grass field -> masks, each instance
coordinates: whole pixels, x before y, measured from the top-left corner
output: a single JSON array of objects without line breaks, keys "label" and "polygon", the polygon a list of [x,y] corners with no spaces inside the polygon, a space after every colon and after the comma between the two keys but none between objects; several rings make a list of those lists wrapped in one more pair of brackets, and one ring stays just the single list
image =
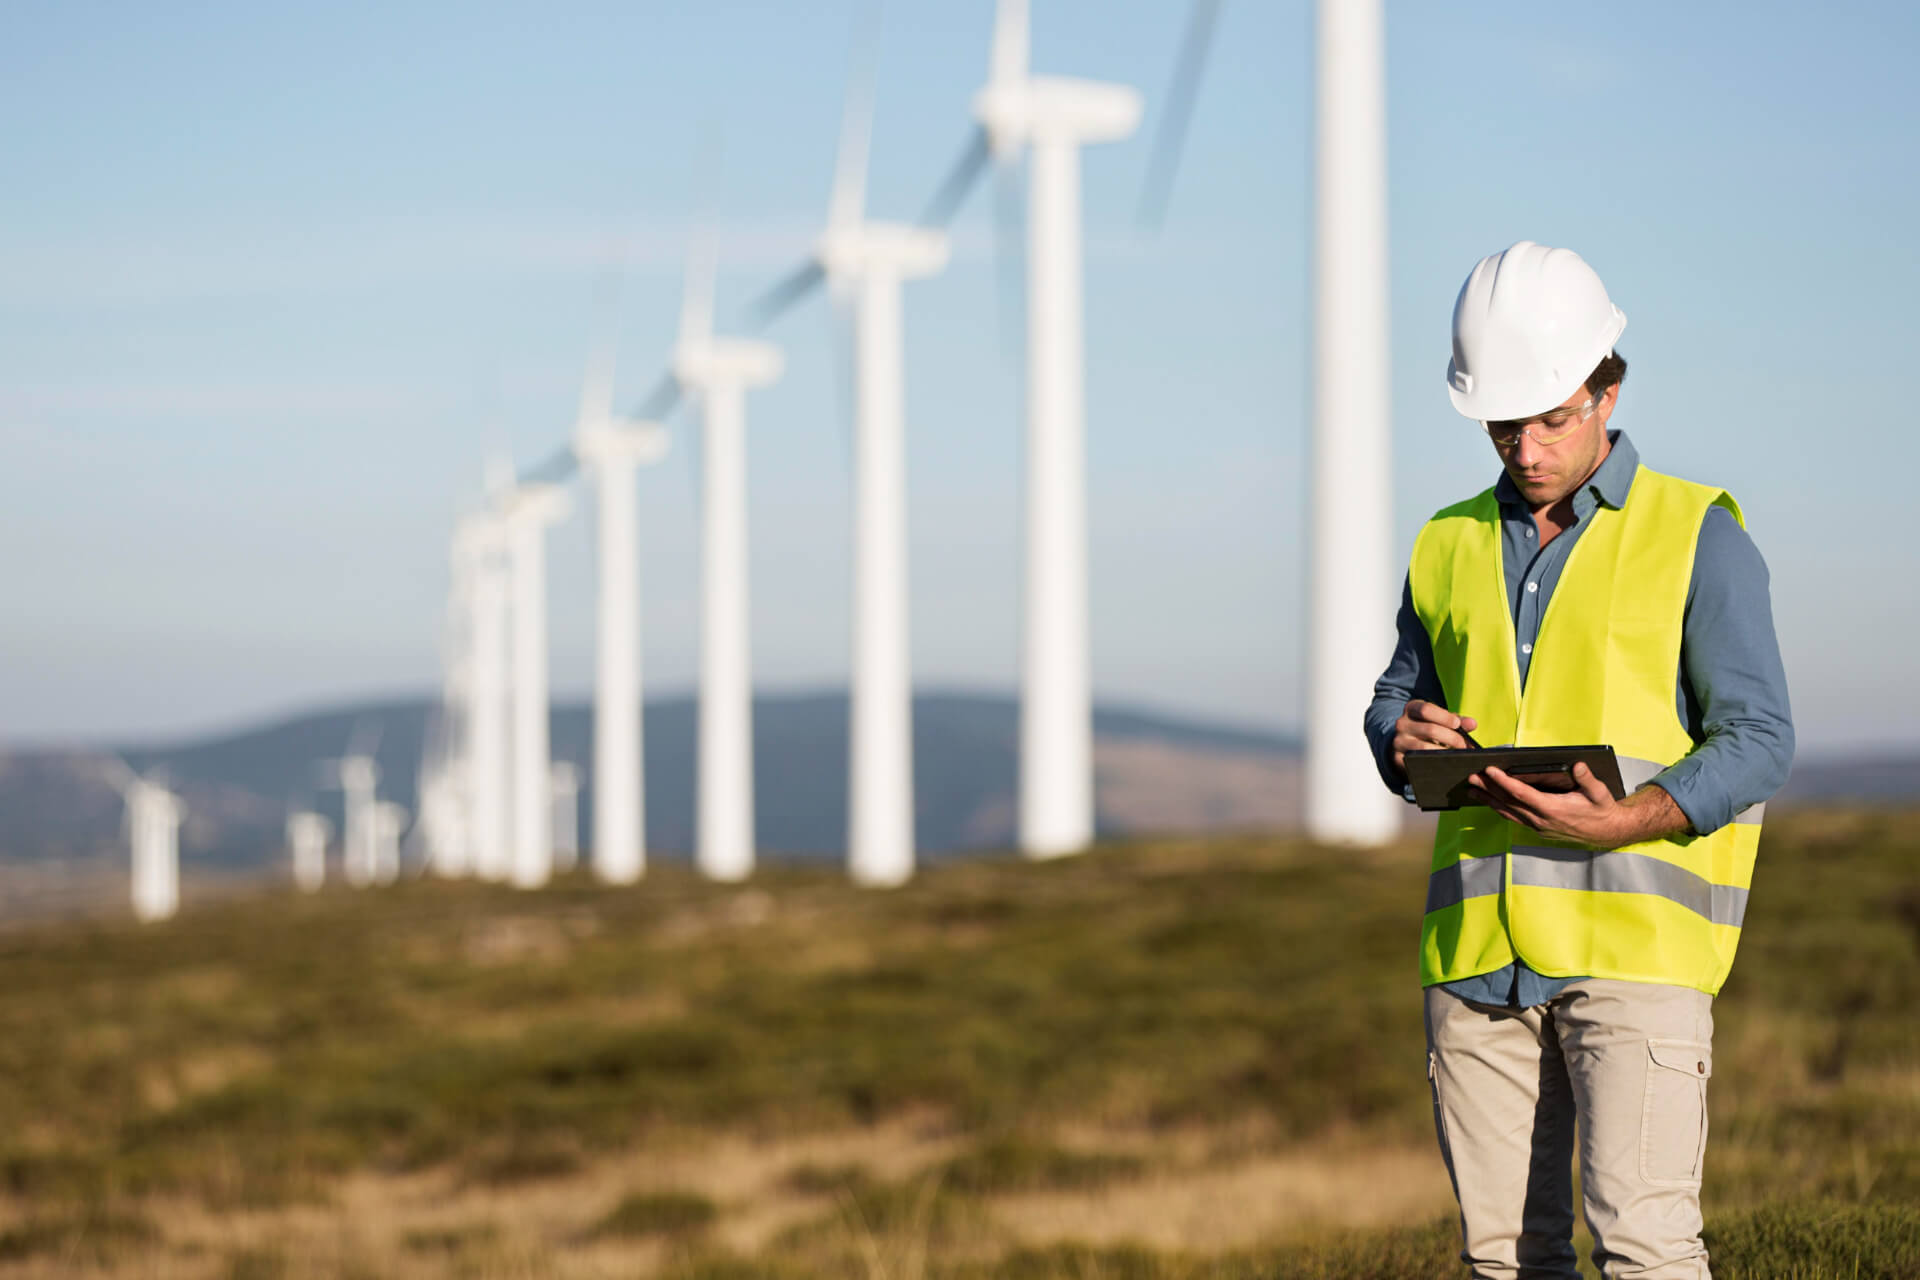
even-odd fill
[{"label": "grass field", "polygon": [[[1413,954],[1426,854],[1414,845],[1361,855],[1269,839],[1129,845],[1043,866],[991,860],[937,866],[899,893],[857,892],[830,870],[770,869],[745,888],[716,888],[669,866],[635,890],[606,891],[579,877],[536,895],[463,883],[413,883],[379,893],[265,894],[204,904],[164,927],[74,922],[0,933],[0,1276],[281,1277],[490,1276],[1186,1278],[1459,1276],[1450,1198],[1432,1141]],[[1717,1277],[1920,1277],[1920,821],[1906,814],[1800,813],[1770,823],[1739,965],[1719,1004],[1707,1196]]]}]

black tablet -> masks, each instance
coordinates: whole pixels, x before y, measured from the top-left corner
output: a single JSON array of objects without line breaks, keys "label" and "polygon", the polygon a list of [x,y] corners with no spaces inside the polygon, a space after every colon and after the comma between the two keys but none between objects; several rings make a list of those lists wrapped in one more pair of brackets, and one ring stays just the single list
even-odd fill
[{"label": "black tablet", "polygon": [[1571,770],[1576,762],[1584,762],[1617,800],[1626,798],[1615,754],[1610,745],[1540,746],[1425,750],[1406,753],[1405,770],[1420,808],[1427,811],[1450,810],[1470,806],[1468,778],[1488,767],[1496,767],[1532,787],[1548,792],[1569,792],[1578,789]]}]

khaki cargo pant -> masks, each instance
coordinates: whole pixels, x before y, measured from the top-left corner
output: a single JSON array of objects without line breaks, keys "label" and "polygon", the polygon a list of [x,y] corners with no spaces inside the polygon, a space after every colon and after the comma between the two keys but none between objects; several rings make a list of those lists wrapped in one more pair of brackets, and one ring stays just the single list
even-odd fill
[{"label": "khaki cargo pant", "polygon": [[1711,1074],[1712,998],[1689,988],[1585,978],[1543,1005],[1522,1009],[1466,1001],[1434,986],[1425,991],[1430,1076],[1439,1141],[1461,1208],[1464,1258],[1476,1278],[1577,1278],[1571,1172],[1577,1119],[1581,1184],[1596,1266],[1611,1280],[1704,1280],[1709,1274],[1698,1205],[1707,1128],[1706,1087]]}]

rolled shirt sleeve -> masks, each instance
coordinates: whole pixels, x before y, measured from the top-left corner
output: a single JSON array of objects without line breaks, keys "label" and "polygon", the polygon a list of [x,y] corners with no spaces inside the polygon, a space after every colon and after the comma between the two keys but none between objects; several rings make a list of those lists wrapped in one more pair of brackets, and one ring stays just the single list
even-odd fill
[{"label": "rolled shirt sleeve", "polygon": [[1726,508],[1714,507],[1702,523],[1683,627],[1680,680],[1680,711],[1698,745],[1688,755],[1651,780],[1672,796],[1696,834],[1708,835],[1751,806],[1764,802],[1785,783],[1792,763],[1794,740],[1786,679],[1772,618],[1768,568],[1749,534]]}]

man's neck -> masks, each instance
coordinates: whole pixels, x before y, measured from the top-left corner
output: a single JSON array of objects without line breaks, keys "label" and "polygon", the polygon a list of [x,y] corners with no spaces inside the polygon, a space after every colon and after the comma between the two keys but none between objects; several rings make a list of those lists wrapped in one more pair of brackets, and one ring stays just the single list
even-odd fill
[{"label": "man's neck", "polygon": [[1612,442],[1603,431],[1600,451],[1591,469],[1574,487],[1557,500],[1530,508],[1539,533],[1540,545],[1543,547],[1575,523],[1577,518],[1574,512],[1574,496],[1590,483],[1611,452]]}]

